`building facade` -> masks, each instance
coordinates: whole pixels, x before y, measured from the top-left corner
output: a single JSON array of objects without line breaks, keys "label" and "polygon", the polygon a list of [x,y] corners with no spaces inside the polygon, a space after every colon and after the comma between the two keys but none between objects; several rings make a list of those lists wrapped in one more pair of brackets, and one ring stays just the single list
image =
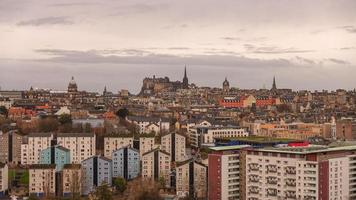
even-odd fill
[{"label": "building facade", "polygon": [[54,145],[56,146],[52,146],[45,149],[40,152],[40,159],[39,164],[55,164],[56,166],[56,171],[60,171],[62,170],[64,165],[66,164],[70,164],[70,153],[69,149],[63,147],[58,145]]},{"label": "building facade", "polygon": [[134,139],[132,135],[114,135],[116,136],[112,136],[106,137],[104,139],[104,156],[111,159],[112,157],[113,152],[121,148],[129,146],[129,147],[133,147],[133,145]]},{"label": "building facade", "polygon": [[39,164],[40,158],[40,152],[45,149],[51,146],[51,142],[53,141],[53,134],[49,133],[34,133],[29,135],[23,140],[25,140],[21,146],[21,164],[24,165],[28,165]]},{"label": "building facade", "polygon": [[21,163],[21,149],[22,139],[22,135],[19,134],[13,131],[10,131],[6,133],[0,133],[0,162],[5,163],[10,163],[17,164]]},{"label": "building facade", "polygon": [[8,165],[3,163],[0,163],[0,196],[6,195],[7,192],[9,188],[8,181],[9,183],[8,176]]},{"label": "building facade", "polygon": [[186,160],[186,137],[183,135],[173,132],[172,132],[161,137],[161,149],[166,152],[168,152],[171,156],[171,162],[180,161]]},{"label": "building facade", "polygon": [[48,165],[39,164],[29,165],[29,193],[40,197],[47,196],[52,196],[56,194],[56,174],[55,165],[52,164]]},{"label": "building facade", "polygon": [[62,178],[61,185],[61,190],[62,194],[64,197],[75,196],[80,196],[82,193],[82,186],[83,182],[82,169],[80,164],[65,164],[62,171],[61,176],[62,174],[61,180]]},{"label": "building facade", "polygon": [[170,187],[171,185],[171,158],[170,154],[164,151],[158,149],[154,149],[154,150],[145,153],[142,157],[142,178],[157,181],[161,179],[165,179],[164,180],[166,187]]},{"label": "building facade", "polygon": [[129,147],[125,147],[117,150],[112,153],[112,167],[113,177],[122,177],[127,180],[129,180],[135,178],[139,175],[140,171],[140,154],[138,150]]},{"label": "building facade", "polygon": [[57,133],[57,144],[65,148],[69,149],[71,162],[73,164],[79,164],[84,160],[93,156],[96,154],[96,138],[95,134],[91,133]]},{"label": "building facade", "polygon": [[100,156],[94,156],[82,161],[81,166],[82,164],[83,174],[83,187],[82,194],[87,195],[95,189],[95,187],[99,186],[103,184],[108,184],[110,187],[112,183],[112,162],[110,159]]}]

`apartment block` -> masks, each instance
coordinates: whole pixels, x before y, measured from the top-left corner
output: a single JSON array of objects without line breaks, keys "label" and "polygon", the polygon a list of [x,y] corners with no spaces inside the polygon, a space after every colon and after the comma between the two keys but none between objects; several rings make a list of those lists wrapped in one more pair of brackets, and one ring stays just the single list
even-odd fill
[{"label": "apartment block", "polygon": [[248,131],[244,128],[242,128],[235,126],[196,126],[194,127],[189,129],[190,131],[189,136],[190,134],[190,142],[192,146],[198,148],[204,146],[210,146],[214,144],[215,138],[229,138],[244,137],[248,137],[249,135]]},{"label": "apartment block", "polygon": [[139,146],[138,148],[134,147],[134,148],[139,149],[140,153],[140,157],[141,156],[145,153],[150,151],[156,148],[158,145],[155,144],[155,137],[153,136],[141,136],[139,139]]},{"label": "apartment block", "polygon": [[109,159],[105,157],[99,156],[94,156],[85,160],[81,163],[83,171],[83,187],[82,194],[87,195],[97,187],[103,184],[107,184],[111,186],[112,182],[112,161]]},{"label": "apartment block", "polygon": [[40,152],[45,149],[51,146],[51,143],[53,139],[53,134],[51,133],[33,133],[24,138],[23,144],[21,146],[21,163],[22,165],[26,165],[39,164],[40,158]]},{"label": "apartment block", "polygon": [[112,153],[112,167],[113,177],[122,177],[127,180],[129,180],[135,178],[139,175],[140,171],[140,155],[138,150],[129,147],[125,147],[117,150]]},{"label": "apartment block", "polygon": [[96,153],[96,137],[94,133],[58,133],[57,136],[57,144],[65,148],[69,149],[71,162],[73,164],[79,164],[84,160],[89,158],[95,155]]},{"label": "apartment block", "polygon": [[240,170],[243,166],[241,165],[240,160],[244,158],[241,150],[245,148],[249,148],[249,145],[237,145],[233,146],[210,147],[213,152],[208,155],[208,200],[220,200],[241,199],[245,198],[241,198],[240,181],[241,177]]},{"label": "apartment block", "polygon": [[62,178],[61,185],[61,192],[64,197],[68,197],[76,195],[80,196],[82,192],[82,186],[83,182],[82,169],[80,164],[65,164],[63,167],[61,174],[61,180]]},{"label": "apartment block", "polygon": [[177,196],[182,198],[191,196],[200,199],[207,199],[208,171],[208,167],[204,164],[200,162],[190,159],[182,162],[176,163],[176,190]]},{"label": "apartment block", "polygon": [[121,148],[126,147],[128,146],[133,147],[133,143],[134,139],[132,135],[116,135],[112,136],[106,137],[104,139],[104,156],[111,159],[112,155],[113,152]]},{"label": "apartment block", "polygon": [[40,197],[47,196],[52,196],[56,194],[56,172],[55,167],[57,167],[53,164],[35,164],[29,166],[29,193]]},{"label": "apartment block", "polygon": [[40,159],[39,164],[55,164],[56,166],[56,171],[61,171],[64,165],[66,164],[70,164],[70,153],[69,149],[63,147],[58,145],[54,145],[56,146],[52,146],[45,149],[40,152]]},{"label": "apartment block", "polygon": [[154,150],[145,153],[142,157],[142,177],[145,179],[149,179],[157,181],[161,178],[163,178],[165,182],[166,187],[170,187],[171,185],[171,158],[170,154],[162,150],[158,149],[154,149]]},{"label": "apartment block", "polygon": [[6,194],[9,188],[8,181],[9,181],[8,178],[8,165],[3,163],[0,163],[0,196],[2,196]]},{"label": "apartment block", "polygon": [[161,139],[161,149],[166,152],[168,152],[171,156],[171,161],[173,162],[178,161],[182,161],[186,160],[186,137],[183,135],[173,132],[162,136]]},{"label": "apartment block", "polygon": [[309,199],[314,200],[318,199],[323,200],[335,199],[339,200],[356,199],[356,146],[349,145],[343,146],[342,145],[333,147],[312,145],[297,147],[274,147],[258,149],[246,149],[245,168],[241,168],[241,173],[246,177],[241,182],[246,199],[250,200],[267,199]]},{"label": "apartment block", "polygon": [[19,134],[13,131],[8,131],[10,132],[4,133],[0,132],[0,162],[5,163],[10,163],[17,164],[21,163],[21,149],[22,139],[22,135]]}]

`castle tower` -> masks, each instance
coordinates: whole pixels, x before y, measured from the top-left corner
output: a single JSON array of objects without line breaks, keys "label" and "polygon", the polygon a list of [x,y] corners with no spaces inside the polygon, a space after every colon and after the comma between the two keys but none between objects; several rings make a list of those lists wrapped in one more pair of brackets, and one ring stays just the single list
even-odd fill
[{"label": "castle tower", "polygon": [[182,84],[182,88],[184,89],[188,89],[189,87],[188,79],[186,70],[186,66],[185,65],[184,76]]},{"label": "castle tower", "polygon": [[227,79],[227,77],[225,77],[225,79],[223,83],[223,92],[224,94],[228,94],[229,92],[229,83]]}]

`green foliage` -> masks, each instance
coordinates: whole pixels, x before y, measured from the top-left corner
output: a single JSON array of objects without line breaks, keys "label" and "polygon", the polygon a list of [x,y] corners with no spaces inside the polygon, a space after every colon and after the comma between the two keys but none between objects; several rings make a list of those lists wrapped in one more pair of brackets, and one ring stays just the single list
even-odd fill
[{"label": "green foliage", "polygon": [[29,200],[38,200],[39,198],[35,195],[31,194],[28,199]]},{"label": "green foliage", "polygon": [[118,178],[114,178],[113,181],[113,185],[119,193],[123,193],[126,189],[127,185],[127,183],[125,179],[121,177],[116,177]]},{"label": "green foliage", "polygon": [[162,176],[161,175],[159,179],[158,183],[159,181],[159,185],[161,188],[165,188],[165,178]]},{"label": "green foliage", "polygon": [[143,191],[139,194],[137,199],[140,200],[163,200],[162,196],[161,198],[158,191]]},{"label": "green foliage", "polygon": [[72,123],[72,119],[70,114],[63,114],[59,116],[58,121],[59,121],[61,125],[67,124],[71,124]]},{"label": "green foliage", "polygon": [[121,119],[125,119],[129,114],[129,110],[126,108],[122,108],[120,109],[116,112],[116,115]]}]

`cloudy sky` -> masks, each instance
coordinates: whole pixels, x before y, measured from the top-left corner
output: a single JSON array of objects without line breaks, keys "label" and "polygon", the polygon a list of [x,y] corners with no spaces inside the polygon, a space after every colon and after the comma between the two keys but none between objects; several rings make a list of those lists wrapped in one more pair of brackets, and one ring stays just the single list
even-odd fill
[{"label": "cloudy sky", "polygon": [[113,92],[125,88],[138,93],[144,77],[151,76],[167,76],[174,80],[180,80],[183,75],[184,65],[187,65],[189,80],[201,86],[220,86],[226,75],[232,86],[242,88],[270,88],[272,79],[275,74],[278,88],[307,89],[335,89],[339,88],[352,89],[356,87],[356,0],[350,0],[175,0],[77,0],[0,0],[0,86],[4,89],[27,89],[31,86],[41,88],[65,89],[71,76],[75,77],[80,89],[101,92],[105,85]]}]

